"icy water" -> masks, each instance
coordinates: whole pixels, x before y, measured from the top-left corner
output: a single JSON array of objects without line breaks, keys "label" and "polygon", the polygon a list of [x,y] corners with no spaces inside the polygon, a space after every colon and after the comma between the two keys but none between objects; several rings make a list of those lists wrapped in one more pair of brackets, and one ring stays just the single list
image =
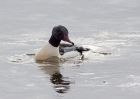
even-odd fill
[{"label": "icy water", "polygon": [[[140,66],[139,68],[140,60],[140,10],[140,0],[3,0],[5,1],[0,0],[0,44],[1,48],[0,53],[0,99],[139,99],[140,95]],[[75,42],[76,45],[80,45],[88,47],[93,50],[85,53],[84,60],[79,60],[79,58],[70,59],[64,62],[56,62],[40,64],[34,61],[34,55],[29,55],[34,53],[46,43],[50,36],[53,26],[60,24],[64,25],[69,29],[71,39]]]}]

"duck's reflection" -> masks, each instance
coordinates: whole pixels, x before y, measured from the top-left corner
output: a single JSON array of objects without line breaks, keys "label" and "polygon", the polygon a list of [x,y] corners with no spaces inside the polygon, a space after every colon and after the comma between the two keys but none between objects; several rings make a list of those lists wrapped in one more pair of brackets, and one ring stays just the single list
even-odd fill
[{"label": "duck's reflection", "polygon": [[56,92],[61,93],[66,93],[70,88],[70,80],[69,82],[68,77],[66,78],[67,77],[63,77],[63,76],[60,72],[60,67],[59,62],[60,64],[60,59],[56,57],[52,57],[46,60],[48,61],[45,62],[38,62],[41,63],[41,66],[39,66],[45,73],[50,75],[50,81],[53,85],[53,86],[56,91]]}]

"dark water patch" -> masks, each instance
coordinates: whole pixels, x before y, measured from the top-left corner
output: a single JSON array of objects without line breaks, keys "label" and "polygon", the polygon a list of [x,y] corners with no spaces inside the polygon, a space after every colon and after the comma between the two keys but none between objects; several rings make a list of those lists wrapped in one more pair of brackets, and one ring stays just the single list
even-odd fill
[{"label": "dark water patch", "polygon": [[31,56],[35,56],[35,53],[29,53],[25,55]]},{"label": "dark water patch", "polygon": [[68,92],[70,88],[71,82],[69,78],[70,77],[64,77],[60,70],[61,66],[59,58],[55,57],[51,58],[49,58],[45,63],[43,62],[44,63],[39,62],[39,66],[40,70],[41,70],[46,74],[50,76],[50,79],[49,77],[51,84],[52,82],[52,86],[57,93],[66,93]]},{"label": "dark water patch", "polygon": [[94,53],[96,53],[104,55],[111,55],[113,53],[105,52],[95,52],[91,51]]}]

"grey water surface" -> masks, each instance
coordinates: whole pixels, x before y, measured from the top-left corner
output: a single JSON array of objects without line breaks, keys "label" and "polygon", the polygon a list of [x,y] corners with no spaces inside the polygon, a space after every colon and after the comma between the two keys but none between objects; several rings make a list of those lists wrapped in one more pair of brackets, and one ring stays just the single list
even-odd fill
[{"label": "grey water surface", "polygon": [[[140,1],[138,0],[0,0],[0,48],[0,99],[139,99],[140,95],[140,51]],[[72,41],[74,41],[76,45],[85,46],[93,50],[85,53],[84,54],[84,60],[80,60],[79,58],[73,58],[66,61],[60,62],[54,58],[53,62],[41,64],[35,62],[33,54],[47,42],[51,34],[53,26],[61,24],[67,27],[69,31],[69,35]]]}]

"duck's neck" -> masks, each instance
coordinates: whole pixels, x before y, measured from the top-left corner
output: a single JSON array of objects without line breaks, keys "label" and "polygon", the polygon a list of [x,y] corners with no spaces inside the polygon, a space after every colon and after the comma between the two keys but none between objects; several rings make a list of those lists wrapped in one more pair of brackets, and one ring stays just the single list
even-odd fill
[{"label": "duck's neck", "polygon": [[61,41],[61,40],[56,39],[54,36],[51,36],[50,40],[49,41],[50,44],[55,47],[58,47]]}]

